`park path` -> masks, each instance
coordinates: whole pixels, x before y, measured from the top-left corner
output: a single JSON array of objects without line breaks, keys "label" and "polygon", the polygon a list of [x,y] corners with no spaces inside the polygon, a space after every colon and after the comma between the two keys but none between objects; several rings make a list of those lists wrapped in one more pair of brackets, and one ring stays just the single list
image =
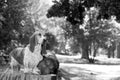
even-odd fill
[{"label": "park path", "polygon": [[[82,77],[83,76],[80,74],[84,73],[89,75],[86,77],[93,77],[93,79],[90,79],[91,80],[114,80],[114,78],[120,77],[120,65],[101,65],[87,64],[80,64],[66,63],[60,63],[60,68],[61,68],[67,72],[72,75],[75,75],[70,77],[71,79],[69,80],[83,80],[81,79]],[[85,80],[89,80],[89,79],[82,79]]]}]

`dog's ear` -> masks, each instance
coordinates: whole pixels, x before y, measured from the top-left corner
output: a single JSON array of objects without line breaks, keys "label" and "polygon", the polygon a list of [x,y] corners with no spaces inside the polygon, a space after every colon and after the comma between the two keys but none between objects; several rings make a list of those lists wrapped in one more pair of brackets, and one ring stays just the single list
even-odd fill
[{"label": "dog's ear", "polygon": [[36,37],[40,35],[39,34],[35,34],[34,37],[34,45],[37,45],[39,41],[38,39],[40,39]]},{"label": "dog's ear", "polygon": [[35,34],[33,34],[30,38],[29,42],[30,46],[30,51],[33,52],[36,44]]}]

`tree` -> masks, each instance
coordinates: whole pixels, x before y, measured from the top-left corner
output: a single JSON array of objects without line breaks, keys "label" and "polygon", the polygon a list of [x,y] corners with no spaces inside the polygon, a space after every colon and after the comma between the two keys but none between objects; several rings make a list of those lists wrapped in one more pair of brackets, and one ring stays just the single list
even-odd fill
[{"label": "tree", "polygon": [[19,43],[24,45],[28,44],[28,42],[29,38],[34,31],[35,31],[34,28],[35,26],[39,26],[39,24],[37,24],[39,18],[37,17],[45,15],[46,12],[45,12],[48,7],[49,6],[45,4],[41,5],[41,0],[0,0],[0,30],[1,28],[0,33],[0,50],[3,49],[7,49],[5,48],[11,47],[11,41],[13,40],[17,41],[17,45]]},{"label": "tree", "polygon": [[47,39],[46,44],[46,50],[54,50],[55,48],[58,44],[57,40],[56,39],[55,35],[54,35],[51,33],[46,33],[46,41]]},{"label": "tree", "polygon": [[22,34],[22,30],[23,26],[21,23],[23,19],[24,21],[26,18],[25,13],[24,15],[27,5],[26,3],[28,2],[25,0],[20,1],[22,0],[0,0],[0,14],[1,18],[0,21],[1,25],[0,36],[0,45],[1,45],[0,49],[4,49],[8,47],[7,46],[10,44],[11,40],[15,40],[20,39],[19,36],[20,35]]},{"label": "tree", "polygon": [[[108,21],[103,19],[107,19],[109,18],[113,15],[117,16],[117,14],[116,13],[112,13],[112,12],[114,9],[115,8],[115,11],[118,11],[117,13],[120,11],[116,10],[120,8],[113,7],[113,5],[116,5],[118,7],[115,1],[111,0],[101,0],[103,1],[97,0],[72,0],[74,1],[66,0],[59,0],[61,1],[53,0],[54,4],[48,11],[47,17],[49,18],[52,17],[64,17],[68,23],[70,25],[66,25],[66,34],[72,37],[74,37],[74,39],[77,39],[78,43],[80,43],[82,46],[82,58],[89,59],[89,48],[92,42],[93,43],[105,43],[112,33],[109,31],[110,27],[108,25]],[[88,24],[87,24],[84,23],[84,19],[86,15],[86,11],[89,11],[89,17]],[[96,16],[96,12],[92,11],[92,12],[90,11],[92,7],[96,7],[98,11]],[[79,25],[83,24],[82,27]],[[117,0],[116,1],[119,3],[119,1]],[[85,26],[83,25],[85,24]],[[90,17],[91,16],[93,17]]]}]

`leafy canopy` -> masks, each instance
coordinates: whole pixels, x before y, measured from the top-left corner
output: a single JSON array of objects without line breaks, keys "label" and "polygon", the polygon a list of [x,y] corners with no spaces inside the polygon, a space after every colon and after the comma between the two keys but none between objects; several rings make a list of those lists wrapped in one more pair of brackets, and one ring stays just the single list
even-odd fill
[{"label": "leafy canopy", "polygon": [[54,2],[53,0],[54,4],[48,11],[47,17],[49,18],[52,17],[65,17],[67,21],[71,22],[73,24],[81,23],[83,22],[84,14],[84,13],[86,9],[90,9],[91,7],[95,7],[99,9],[100,10],[99,13],[98,19],[105,18],[103,19],[107,19],[114,15],[115,17],[116,15],[118,22],[120,18],[120,0],[58,0],[60,1],[54,0]]},{"label": "leafy canopy", "polygon": [[[65,31],[65,35],[69,37],[74,37],[74,39],[77,39],[78,43],[82,43],[87,44],[87,42],[90,43],[86,46],[90,46],[90,44],[94,42],[100,43],[104,43],[109,39],[107,38],[112,38],[113,34],[111,31],[112,30],[110,26],[109,21],[105,20],[106,19],[110,19],[112,15],[113,16],[117,16],[116,17],[119,22],[120,10],[119,11],[120,7],[119,8],[120,1],[118,0],[86,0],[58,0],[60,1],[54,0],[54,4],[48,11],[47,16],[48,18],[55,17],[62,17],[66,19],[66,25],[63,27],[62,27]],[[85,17],[88,16],[88,20],[86,21],[85,22]],[[93,7],[97,9],[96,10],[92,10]]]}]

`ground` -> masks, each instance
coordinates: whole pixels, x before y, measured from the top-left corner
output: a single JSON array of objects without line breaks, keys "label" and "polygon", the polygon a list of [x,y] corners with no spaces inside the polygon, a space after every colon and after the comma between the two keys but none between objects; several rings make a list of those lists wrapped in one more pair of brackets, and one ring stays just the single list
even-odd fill
[{"label": "ground", "polygon": [[71,74],[71,76],[69,75],[70,80],[116,80],[116,78],[119,78],[120,80],[119,76],[120,78],[120,65],[108,65],[110,66],[106,65],[101,65],[87,64],[77,64],[65,63],[61,63],[60,65],[60,69],[61,67],[65,72],[66,70],[67,74]]},{"label": "ground", "polygon": [[[61,63],[60,62],[60,67],[65,75],[69,77],[69,79],[67,80],[120,80],[120,59],[110,58],[109,60],[107,57],[103,56],[100,57],[100,56],[96,58],[98,60],[96,64],[86,64],[78,63],[80,59],[78,59],[82,56],[67,56],[57,55],[57,56]],[[72,63],[73,62],[75,63]]]},{"label": "ground", "polygon": [[[60,70],[66,79],[62,78],[62,80],[120,80],[120,65],[116,65],[119,64],[120,60],[120,59],[113,59],[111,58],[112,59],[104,58],[103,56],[98,58],[98,60],[101,60],[98,62],[96,62],[100,64],[88,64],[78,63],[80,60],[80,56],[69,56],[57,55],[58,58],[60,62]],[[0,73],[2,73],[6,68],[6,66],[1,66],[0,69]],[[110,63],[109,65],[107,64]]]}]

